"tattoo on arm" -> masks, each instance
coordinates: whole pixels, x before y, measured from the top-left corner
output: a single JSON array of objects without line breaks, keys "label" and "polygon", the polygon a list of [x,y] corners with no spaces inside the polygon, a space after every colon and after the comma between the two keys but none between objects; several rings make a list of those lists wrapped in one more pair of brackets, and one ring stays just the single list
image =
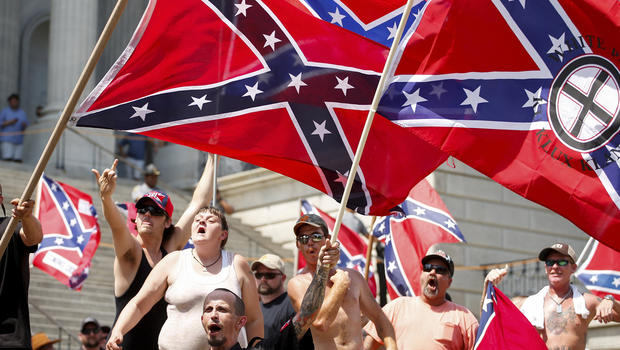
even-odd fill
[{"label": "tattoo on arm", "polygon": [[324,299],[325,293],[325,289],[329,274],[329,267],[325,266],[326,267],[321,266],[317,271],[309,287],[304,295],[299,313],[293,318],[293,326],[298,339],[301,339],[306,331],[310,326],[317,314]]}]

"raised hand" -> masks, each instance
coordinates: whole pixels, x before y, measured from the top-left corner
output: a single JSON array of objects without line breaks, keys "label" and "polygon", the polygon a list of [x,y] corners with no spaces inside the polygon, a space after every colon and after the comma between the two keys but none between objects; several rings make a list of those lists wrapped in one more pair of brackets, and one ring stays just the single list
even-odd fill
[{"label": "raised hand", "polygon": [[111,167],[112,168],[107,168],[100,174],[98,170],[92,168],[91,170],[94,175],[99,188],[101,198],[111,196],[114,192],[116,185],[116,181],[117,177],[116,168],[118,164],[118,159],[115,159]]}]

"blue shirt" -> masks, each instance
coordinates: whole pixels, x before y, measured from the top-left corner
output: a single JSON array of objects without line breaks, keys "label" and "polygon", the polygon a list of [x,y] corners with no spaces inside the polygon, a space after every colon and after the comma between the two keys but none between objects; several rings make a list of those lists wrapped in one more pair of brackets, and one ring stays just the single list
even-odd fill
[{"label": "blue shirt", "polygon": [[[0,128],[0,142],[9,142],[15,144],[23,144],[23,134],[18,133],[22,131],[28,126],[28,121],[26,115],[24,111],[20,109],[14,110],[9,107],[5,107],[0,113],[0,125],[7,121],[17,119],[17,123]],[[6,136],[4,133],[12,133]]]},{"label": "blue shirt", "polygon": [[143,135],[139,134],[126,133],[125,135],[127,138],[122,139],[120,142],[120,147],[124,147],[125,145],[129,145],[128,149],[126,153],[127,157],[140,160],[144,160],[146,156],[146,143],[147,137]]}]

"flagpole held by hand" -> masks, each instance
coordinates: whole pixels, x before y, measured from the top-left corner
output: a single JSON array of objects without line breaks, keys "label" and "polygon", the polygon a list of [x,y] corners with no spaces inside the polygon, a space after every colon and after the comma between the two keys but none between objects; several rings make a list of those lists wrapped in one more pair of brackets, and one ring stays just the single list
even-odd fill
[{"label": "flagpole held by hand", "polygon": [[403,12],[400,23],[388,55],[381,77],[377,86],[367,118],[353,161],[341,201],[341,205],[335,223],[332,236],[332,241],[336,242],[344,213],[345,208],[349,198],[353,183],[355,179],[357,170],[374,117],[384,90],[385,81],[388,75],[387,72],[391,69],[391,65],[403,32],[413,4],[420,0],[408,0]]},{"label": "flagpole held by hand", "polygon": [[[74,89],[63,111],[33,172],[25,189],[20,198],[20,203],[30,198],[54,150],[79,99],[88,81],[119,18],[123,11],[128,0],[118,0],[112,13],[82,72]],[[11,217],[0,243],[0,257],[2,257],[12,236],[10,233],[13,232],[17,224],[17,220],[13,217]]]}]

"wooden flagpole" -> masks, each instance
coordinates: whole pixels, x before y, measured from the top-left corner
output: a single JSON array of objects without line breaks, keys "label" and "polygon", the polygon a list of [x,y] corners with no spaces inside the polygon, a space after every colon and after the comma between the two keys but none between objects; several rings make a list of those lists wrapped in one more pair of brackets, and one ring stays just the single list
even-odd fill
[{"label": "wooden flagpole", "polygon": [[412,7],[414,2],[419,0],[408,0],[401,18],[399,26],[391,47],[380,79],[376,90],[374,96],[367,118],[349,174],[347,181],[334,227],[332,237],[332,241],[336,241],[339,231],[346,206],[359,164],[372,123],[381,97],[383,93],[387,73],[390,68],[397,48],[399,43]]},{"label": "wooden flagpole", "polygon": [[369,270],[371,259],[372,251],[375,239],[375,236],[373,235],[373,231],[376,219],[376,216],[373,216],[371,220],[370,229],[370,233],[368,239],[368,243],[366,255],[366,262],[364,270],[364,279],[368,282]]},{"label": "wooden flagpole", "polygon": [[[20,201],[24,201],[30,198],[53,152],[80,97],[102,53],[105,46],[125,7],[128,0],[118,0],[112,13],[109,18],[107,23],[94,48],[62,113],[34,170],[25,189],[21,196]],[[2,257],[17,225],[17,220],[12,216],[0,242],[0,258]]]}]

